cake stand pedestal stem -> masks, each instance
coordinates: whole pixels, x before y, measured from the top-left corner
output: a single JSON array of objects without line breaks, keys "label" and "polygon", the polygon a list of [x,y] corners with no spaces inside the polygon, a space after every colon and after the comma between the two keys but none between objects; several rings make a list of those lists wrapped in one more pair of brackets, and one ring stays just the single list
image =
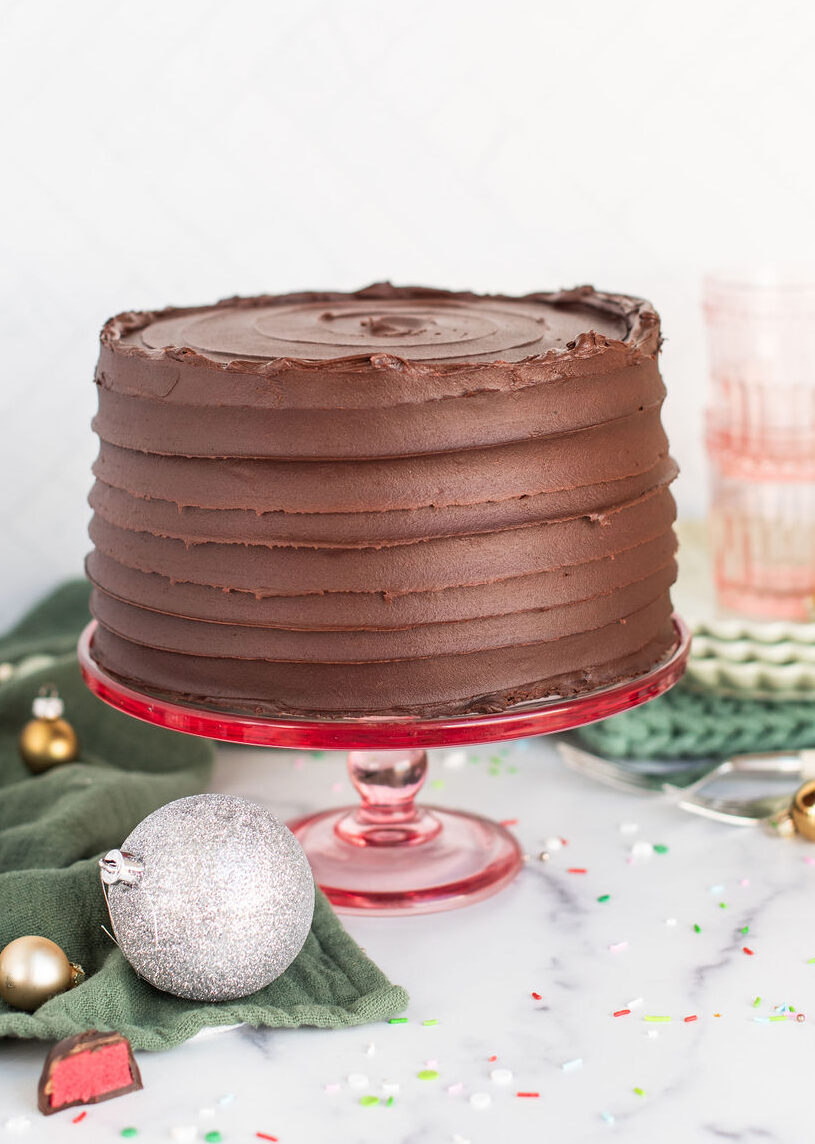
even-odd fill
[{"label": "cake stand pedestal stem", "polygon": [[345,841],[357,846],[373,846],[414,845],[428,842],[437,836],[442,825],[432,812],[415,806],[415,798],[425,781],[428,763],[426,751],[418,749],[380,751],[353,750],[348,752],[347,761],[350,778],[361,798],[361,805],[338,820],[335,826],[336,834]]}]

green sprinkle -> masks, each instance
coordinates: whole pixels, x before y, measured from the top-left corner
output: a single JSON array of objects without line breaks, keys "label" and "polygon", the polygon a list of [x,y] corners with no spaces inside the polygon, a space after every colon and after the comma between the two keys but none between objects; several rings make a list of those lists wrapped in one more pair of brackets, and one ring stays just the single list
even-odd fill
[{"label": "green sprinkle", "polygon": [[500,768],[491,765],[488,769],[488,774],[491,776],[496,777],[501,774]]},{"label": "green sprinkle", "polygon": [[434,1026],[438,1024],[438,1019],[427,1019],[422,1022],[423,1026]]},{"label": "green sprinkle", "polygon": [[749,931],[749,925],[744,925],[746,926],[742,927],[740,931],[743,935],[748,933]]},{"label": "green sprinkle", "polygon": [[762,999],[760,996],[756,996],[753,1002],[753,1007],[756,1008],[760,1005]]},{"label": "green sprinkle", "polygon": [[720,902],[719,904],[719,908],[722,909],[726,909],[728,904],[724,902]]},{"label": "green sprinkle", "polygon": [[138,1135],[138,1129],[132,1126],[128,1126],[121,1130],[120,1135],[125,1138],[130,1138],[134,1137]]},{"label": "green sprinkle", "polygon": [[393,1095],[390,1095],[386,1101],[384,1106],[389,1108],[390,1107],[394,1104],[394,1099],[395,1099]]},{"label": "green sprinkle", "polygon": [[645,1092],[642,1088],[638,1087],[634,1087],[633,1090],[634,1093],[639,1096],[645,1096]]},{"label": "green sprinkle", "polygon": [[315,750],[310,752],[312,758],[318,759],[324,757],[325,753],[324,751]]},{"label": "green sprinkle", "polygon": [[432,781],[430,785],[432,789],[440,790],[444,789],[445,783],[443,779],[437,779]]},{"label": "green sprinkle", "polygon": [[607,893],[602,895],[598,896],[597,901],[601,903],[609,902],[611,895]]},{"label": "green sprinkle", "polygon": [[701,933],[701,927],[697,924],[695,923],[693,927],[694,931],[698,934],[699,933]]},{"label": "green sprinkle", "polygon": [[807,962],[807,964],[815,964],[815,956],[814,958],[810,958]]},{"label": "green sprinkle", "polygon": [[418,1079],[423,1080],[433,1080],[438,1079],[439,1075],[438,1071],[434,1069],[425,1069],[418,1072],[417,1075]]},{"label": "green sprinkle", "polygon": [[770,1022],[775,1022],[788,1020],[787,1019],[786,1015],[774,1015],[769,1018]]},{"label": "green sprinkle", "polygon": [[652,847],[654,852],[660,854],[664,854],[668,853],[669,849],[668,845],[662,844],[656,844]]},{"label": "green sprinkle", "polygon": [[408,1023],[408,1017],[396,1017],[388,1019],[388,1023],[393,1024],[403,1024]]},{"label": "green sprinkle", "polygon": [[645,1015],[644,1021],[653,1023],[657,1022],[662,1023],[666,1023],[672,1020],[671,1016],[663,1015]]},{"label": "green sprinkle", "polygon": [[379,1104],[379,1098],[374,1095],[367,1095],[360,1097],[359,1102],[362,1107],[372,1107]]},{"label": "green sprinkle", "polygon": [[507,769],[509,774],[517,774],[518,772],[518,767],[514,765],[510,765]]},{"label": "green sprinkle", "polygon": [[496,765],[500,766],[504,760],[499,756],[495,755],[490,757],[489,758],[489,762]]},{"label": "green sprinkle", "polygon": [[223,1138],[221,1132],[217,1130],[212,1130],[204,1135],[204,1140],[209,1144],[220,1144]]},{"label": "green sprinkle", "polygon": [[794,1013],[796,1012],[796,1008],[792,1006],[788,1006],[789,1010],[790,1013]]}]

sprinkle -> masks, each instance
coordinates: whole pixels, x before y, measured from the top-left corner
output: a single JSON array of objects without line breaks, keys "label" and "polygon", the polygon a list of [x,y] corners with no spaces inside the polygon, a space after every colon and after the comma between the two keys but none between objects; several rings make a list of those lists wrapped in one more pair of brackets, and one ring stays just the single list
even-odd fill
[{"label": "sprinkle", "polygon": [[754,1016],[753,1021],[756,1023],[761,1023],[765,1024],[770,1022],[770,1018],[765,1016]]},{"label": "sprinkle", "polygon": [[382,1082],[381,1088],[386,1095],[397,1095],[400,1090],[400,1083],[393,1081],[387,1080]]},{"label": "sprinkle", "polygon": [[213,1130],[204,1135],[204,1141],[208,1144],[220,1144],[223,1138],[221,1132],[217,1130]]},{"label": "sprinkle", "polygon": [[614,1125],[616,1122],[614,1117],[610,1112],[606,1112],[601,1113],[601,1118],[603,1122],[609,1125]]},{"label": "sprinkle", "polygon": [[769,1022],[787,1021],[787,1016],[785,1015],[776,1015],[769,1017]]},{"label": "sprinkle", "polygon": [[754,955],[754,951],[748,947],[744,946],[742,951],[747,955],[752,956]]},{"label": "sprinkle", "polygon": [[73,1118],[72,1123],[76,1124],[79,1123],[86,1118],[88,1112],[84,1111],[79,1114]]},{"label": "sprinkle", "polygon": [[434,1058],[435,1059],[429,1059],[425,1061],[425,1068],[437,1068],[438,1064],[438,1060]]},{"label": "sprinkle", "polygon": [[491,1055],[491,1056],[487,1058],[489,1063],[490,1062],[494,1062],[498,1059],[497,1055]]},{"label": "sprinkle", "polygon": [[642,1018],[645,1022],[656,1023],[666,1023],[672,1020],[671,1016],[667,1015],[646,1015]]},{"label": "sprinkle", "polygon": [[461,1082],[456,1082],[456,1083],[449,1085],[446,1090],[449,1095],[453,1096],[458,1095],[462,1093],[464,1089],[464,1084]]},{"label": "sprinkle", "polygon": [[537,992],[533,991],[531,994],[532,999],[538,1001],[542,1000],[542,995],[541,995]]},{"label": "sprinkle", "polygon": [[559,837],[553,836],[554,837],[547,838],[544,843],[545,848],[550,852],[559,851],[563,846],[563,842]]},{"label": "sprinkle", "polygon": [[467,760],[467,754],[465,749],[456,749],[446,753],[443,764],[446,769],[459,769],[465,765]]},{"label": "sprinkle", "polygon": [[375,1043],[369,1043],[365,1049],[365,1055],[369,1057],[374,1056],[376,1052],[376,1048]]},{"label": "sprinkle", "polygon": [[749,931],[749,925],[746,925],[740,929],[740,933],[744,935],[746,935]]},{"label": "sprinkle", "polygon": [[588,872],[586,868],[573,867],[571,868],[567,868],[567,872],[571,874],[577,874],[582,875]]},{"label": "sprinkle", "polygon": [[565,1072],[577,1070],[583,1068],[583,1062],[582,1058],[576,1058],[565,1062],[561,1065],[561,1069]]},{"label": "sprinkle", "polygon": [[815,957],[808,959],[807,964],[815,964]]},{"label": "sprinkle", "polygon": [[408,1023],[408,1017],[394,1017],[387,1020],[389,1024],[403,1024]]},{"label": "sprinkle", "polygon": [[272,1135],[258,1131],[255,1134],[256,1138],[276,1143],[278,1140],[278,1138]]},{"label": "sprinkle", "polygon": [[677,919],[672,917],[665,920],[665,924],[669,927],[675,927],[677,924]]},{"label": "sprinkle", "polygon": [[630,1014],[631,1010],[630,1008],[624,1008],[613,1013],[613,1017],[619,1017]]},{"label": "sprinkle", "polygon": [[434,779],[430,784],[431,789],[440,790],[444,790],[445,783],[443,779]]},{"label": "sprinkle", "polygon": [[727,907],[727,903],[723,902],[719,902],[719,908],[722,909],[726,909]]},{"label": "sprinkle", "polygon": [[723,884],[717,884],[709,887],[711,894],[718,894],[724,891],[725,888]]},{"label": "sprinkle", "polygon": [[654,849],[651,843],[642,840],[637,842],[632,846],[630,851],[631,857],[635,859],[640,858],[647,859],[651,857]]},{"label": "sprinkle", "polygon": [[701,927],[696,923],[695,922],[693,928],[695,933],[701,933]]},{"label": "sprinkle", "polygon": [[478,1110],[484,1110],[491,1106],[491,1096],[485,1092],[475,1092],[470,1095],[469,1102],[472,1107]]},{"label": "sprinkle", "polygon": [[641,1096],[645,1096],[645,1092],[642,1088],[638,1087],[634,1087],[633,1090],[634,1094]]},{"label": "sprinkle", "polygon": [[609,951],[613,953],[622,952],[628,948],[628,941],[624,941],[615,943],[608,946]]},{"label": "sprinkle", "polygon": [[438,1079],[439,1075],[438,1071],[434,1069],[422,1069],[417,1074],[418,1079],[423,1080],[434,1080]]},{"label": "sprinkle", "polygon": [[170,1137],[178,1144],[189,1144],[197,1139],[198,1131],[195,1126],[187,1125],[179,1125],[174,1127],[170,1131]]},{"label": "sprinkle", "polygon": [[687,1023],[694,1022],[698,1020],[698,1015],[690,1015],[683,1018],[684,1022]]},{"label": "sprinkle", "polygon": [[719,1018],[721,1017],[721,1013],[720,1012],[716,1012],[713,1014],[714,1018]]},{"label": "sprinkle", "polygon": [[369,1084],[369,1080],[366,1074],[359,1073],[352,1073],[347,1076],[347,1082],[351,1088],[367,1088]]},{"label": "sprinkle", "polygon": [[639,832],[639,824],[630,822],[620,823],[619,829],[622,834],[633,834]]},{"label": "sprinkle", "polygon": [[124,1138],[132,1138],[138,1135],[138,1129],[131,1126],[123,1128],[120,1132],[120,1136]]},{"label": "sprinkle", "polygon": [[455,1133],[452,1138],[452,1144],[471,1144],[471,1141],[467,1138],[457,1133]]},{"label": "sprinkle", "polygon": [[373,1095],[366,1095],[359,1098],[359,1104],[364,1107],[373,1107],[379,1104],[380,1102],[378,1097]]},{"label": "sprinkle", "polygon": [[600,895],[597,899],[598,903],[604,903],[610,900],[611,895],[607,893]]},{"label": "sprinkle", "polygon": [[760,996],[756,996],[753,1002],[753,1007],[756,1008],[760,1005],[762,999]]},{"label": "sprinkle", "polygon": [[201,1119],[211,1119],[215,1117],[216,1113],[215,1109],[208,1107],[204,1107],[200,1109],[198,1114]]},{"label": "sprinkle", "polygon": [[632,1009],[637,1008],[643,1004],[643,997],[639,997],[627,1002],[627,1008]]},{"label": "sprinkle", "polygon": [[815,859],[811,856],[807,855],[802,859],[807,865],[811,866],[815,865]]},{"label": "sprinkle", "polygon": [[656,1030],[650,1029],[652,1030],[648,1030],[646,1034],[649,1039],[654,1039],[658,1038],[659,1034]]},{"label": "sprinkle", "polygon": [[501,1085],[510,1085],[514,1077],[510,1069],[505,1068],[491,1069],[490,1078],[494,1083]]},{"label": "sprinkle", "polygon": [[222,1106],[227,1106],[232,1104],[235,1100],[235,1095],[232,1093],[227,1093],[218,1099],[218,1104]]},{"label": "sprinkle", "polygon": [[516,1091],[516,1097],[521,1098],[540,1098],[540,1093],[538,1092],[528,1091]]},{"label": "sprinkle", "polygon": [[507,827],[515,826],[519,823],[517,818],[511,818],[509,819],[500,820],[500,825],[506,828]]},{"label": "sprinkle", "polygon": [[653,851],[658,854],[663,855],[669,852],[669,848],[666,844],[655,844],[653,847]]},{"label": "sprinkle", "polygon": [[743,888],[747,888],[750,884],[750,879],[746,877],[741,879],[739,884]]},{"label": "sprinkle", "polygon": [[335,1082],[333,1083],[328,1083],[324,1085],[324,1091],[327,1093],[335,1093],[341,1091],[341,1085]]},{"label": "sprinkle", "polygon": [[426,1019],[422,1021],[422,1026],[434,1026],[439,1024],[438,1019]]}]

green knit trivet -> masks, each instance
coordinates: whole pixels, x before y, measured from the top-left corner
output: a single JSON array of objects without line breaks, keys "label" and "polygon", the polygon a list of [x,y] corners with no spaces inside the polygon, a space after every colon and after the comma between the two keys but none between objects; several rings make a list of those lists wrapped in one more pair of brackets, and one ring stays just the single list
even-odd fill
[{"label": "green knit trivet", "polygon": [[740,753],[815,747],[815,703],[806,701],[768,702],[727,697],[708,692],[694,691],[680,684],[662,696],[639,707],[580,729],[578,736],[589,749],[610,758],[663,759],[724,757]]}]

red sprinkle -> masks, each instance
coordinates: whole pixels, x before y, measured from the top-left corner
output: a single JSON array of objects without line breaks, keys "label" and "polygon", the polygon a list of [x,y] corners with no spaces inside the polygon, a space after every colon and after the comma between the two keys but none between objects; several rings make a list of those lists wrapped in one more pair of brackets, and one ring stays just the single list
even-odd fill
[{"label": "red sprinkle", "polygon": [[614,1012],[613,1015],[615,1017],[619,1017],[630,1014],[631,1010],[627,1008],[625,1008]]},{"label": "red sprinkle", "polygon": [[753,956],[755,952],[751,949],[745,946],[744,948],[743,946],[743,952],[748,955]]},{"label": "red sprinkle", "polygon": [[537,992],[532,991],[531,995],[532,999],[538,1001],[542,1000],[542,995],[541,995]]},{"label": "red sprinkle", "polygon": [[586,874],[588,869],[584,868],[568,868],[567,872],[571,874]]},{"label": "red sprinkle", "polygon": [[518,818],[512,818],[499,821],[501,826],[507,827],[514,826],[518,824]]},{"label": "red sprinkle", "polygon": [[698,1019],[698,1015],[689,1015],[684,1018],[684,1022],[687,1023],[696,1021]]},{"label": "red sprinkle", "polygon": [[498,1060],[497,1055],[493,1055],[489,1057],[488,1058],[488,1062],[494,1062]]},{"label": "red sprinkle", "polygon": [[516,1097],[523,1098],[539,1098],[540,1094],[539,1092],[522,1092],[520,1091],[516,1093]]},{"label": "red sprinkle", "polygon": [[73,1118],[72,1123],[76,1124],[82,1121],[87,1116],[87,1112],[83,1111],[75,1117]]},{"label": "red sprinkle", "polygon": [[256,1133],[256,1137],[263,1140],[274,1142],[277,1144],[278,1138],[272,1135],[268,1134],[258,1131]]}]

